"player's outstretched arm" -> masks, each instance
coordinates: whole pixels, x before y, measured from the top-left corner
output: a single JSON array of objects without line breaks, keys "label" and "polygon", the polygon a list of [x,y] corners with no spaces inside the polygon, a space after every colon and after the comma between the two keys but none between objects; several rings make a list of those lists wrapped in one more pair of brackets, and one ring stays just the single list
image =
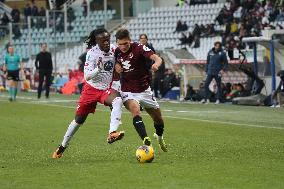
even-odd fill
[{"label": "player's outstretched arm", "polygon": [[162,64],[162,60],[158,55],[154,54],[150,56],[150,59],[154,61],[155,63],[151,66],[153,67],[151,67],[153,71],[157,71],[161,65]]}]

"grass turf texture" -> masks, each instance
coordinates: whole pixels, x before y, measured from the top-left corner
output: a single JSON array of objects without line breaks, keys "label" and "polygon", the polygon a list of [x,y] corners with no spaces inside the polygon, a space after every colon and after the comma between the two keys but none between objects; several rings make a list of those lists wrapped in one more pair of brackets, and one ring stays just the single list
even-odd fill
[{"label": "grass turf texture", "polygon": [[169,146],[169,153],[164,153],[159,150],[157,142],[151,137],[154,130],[150,117],[143,115],[147,130],[152,139],[155,152],[155,158],[153,162],[148,164],[138,164],[135,158],[135,150],[142,144],[132,125],[131,115],[124,110],[122,121],[121,130],[126,130],[126,135],[123,140],[110,145],[106,143],[109,121],[109,109],[98,105],[98,110],[94,115],[90,115],[85,124],[79,129],[65,153],[63,158],[57,160],[51,159],[51,154],[62,140],[64,134],[69,123],[74,118],[75,101],[79,96],[67,96],[53,95],[49,101],[37,101],[35,95],[22,93],[16,102],[8,103],[7,94],[0,96],[0,188],[30,188],[98,188],[102,189],[113,188],[133,189],[160,188],[166,189],[181,188],[214,188],[219,189],[226,188],[264,188],[284,188],[284,109],[275,109],[260,107],[252,107],[221,105],[206,105],[179,103],[160,102],[165,119],[166,127],[165,139]]}]

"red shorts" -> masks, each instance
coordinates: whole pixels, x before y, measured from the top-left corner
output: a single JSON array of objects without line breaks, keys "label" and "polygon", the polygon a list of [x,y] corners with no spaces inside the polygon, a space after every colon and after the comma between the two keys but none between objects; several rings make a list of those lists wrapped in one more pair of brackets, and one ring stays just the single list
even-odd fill
[{"label": "red shorts", "polygon": [[97,102],[104,104],[104,102],[106,99],[113,91],[112,89],[102,90],[97,89],[91,86],[87,83],[85,83],[77,106],[76,115],[80,115],[82,116],[87,115],[90,113],[94,113],[96,109]]}]

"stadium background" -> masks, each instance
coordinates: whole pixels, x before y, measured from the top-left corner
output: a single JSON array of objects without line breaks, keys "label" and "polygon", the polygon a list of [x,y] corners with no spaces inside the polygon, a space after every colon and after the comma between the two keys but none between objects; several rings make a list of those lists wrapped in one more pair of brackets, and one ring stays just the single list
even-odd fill
[{"label": "stadium background", "polygon": [[[206,54],[216,40],[223,41],[221,33],[226,31],[226,25],[214,20],[220,15],[220,11],[229,8],[231,3],[223,1],[214,2],[192,1],[191,5],[176,6],[178,0],[121,0],[94,0],[95,5],[85,17],[81,6],[82,0],[68,1],[67,22],[64,18],[64,5],[54,12],[54,2],[35,0],[37,8],[43,7],[47,11],[45,16],[32,16],[26,20],[23,9],[29,1],[0,0],[1,26],[1,49],[0,64],[3,64],[3,58],[6,52],[6,45],[10,42],[15,45],[15,49],[23,58],[27,72],[25,80],[30,80],[30,91],[34,91],[37,86],[36,71],[34,67],[34,59],[40,48],[40,43],[47,42],[53,57],[54,67],[54,84],[58,84],[56,78],[62,76],[64,82],[68,81],[70,76],[78,75],[78,58],[85,50],[83,42],[90,30],[105,25],[112,34],[122,25],[131,31],[133,40],[137,41],[140,33],[148,34],[150,42],[166,62],[166,68],[172,71],[180,81],[175,88],[171,89],[169,97],[175,100],[159,100],[165,122],[165,139],[170,150],[166,153],[160,152],[157,141],[151,136],[154,130],[151,118],[142,112],[149,136],[153,139],[153,147],[155,151],[155,160],[150,164],[138,164],[135,158],[135,152],[141,143],[133,126],[131,115],[124,108],[120,129],[127,131],[124,139],[111,145],[106,142],[110,113],[108,108],[98,105],[96,113],[90,116],[71,143],[63,158],[55,161],[51,157],[52,153],[61,140],[69,121],[73,118],[79,94],[65,95],[52,93],[50,99],[37,99],[35,92],[21,92],[14,103],[8,101],[7,91],[0,91],[0,188],[10,189],[53,188],[98,188],[103,189],[118,188],[128,189],[163,188],[202,189],[207,188],[226,189],[230,188],[247,189],[284,189],[284,127],[283,108],[276,108],[248,106],[233,106],[228,103],[217,105],[211,103],[206,105],[182,100],[188,83],[198,90],[200,82],[205,79],[204,66]],[[258,41],[256,46],[249,42],[242,51],[248,60],[242,64],[247,68],[252,68],[265,82],[266,87],[261,92],[269,95],[274,84],[278,84],[277,72],[283,69],[283,42],[281,46],[281,37],[283,22],[280,11],[267,21],[263,19],[261,36],[254,38],[247,36],[250,41]],[[247,82],[247,77],[240,69],[239,49],[230,47],[233,57],[228,70],[223,77],[223,82],[240,83]],[[215,23],[214,30],[206,30],[199,39],[189,44],[180,45],[183,32],[193,32],[196,24]],[[175,32],[178,19],[186,22],[189,28],[185,31]],[[275,11],[283,1],[273,1],[268,7]],[[11,17],[16,15],[14,9],[20,10],[20,18],[16,16],[16,24]],[[10,21],[3,25],[4,11]],[[132,2],[133,11],[128,10]],[[60,7],[62,1],[56,1]],[[239,37],[239,32],[233,35]],[[265,0],[259,2],[265,4]],[[20,82],[22,87],[24,82]]]},{"label": "stadium background", "polygon": [[[30,72],[31,89],[36,87],[37,81],[34,75],[35,71],[34,64],[35,55],[40,51],[40,43],[46,42],[53,57],[55,79],[59,75],[66,77],[70,71],[78,70],[78,57],[85,51],[84,40],[91,30],[97,27],[105,27],[112,32],[112,42],[115,43],[113,35],[117,28],[122,27],[128,28],[132,34],[132,39],[138,42],[140,33],[147,33],[149,41],[165,60],[167,68],[172,69],[179,81],[174,90],[177,90],[167,97],[179,99],[185,96],[189,83],[194,89],[198,89],[205,76],[204,65],[207,53],[215,41],[222,41],[225,49],[233,51],[230,64],[229,71],[224,74],[223,83],[245,83],[248,79],[246,75],[238,69],[239,63],[239,54],[237,45],[230,47],[229,42],[223,42],[223,34],[226,30],[226,23],[220,23],[217,18],[222,10],[231,8],[233,3],[222,1],[215,2],[199,1],[191,1],[190,5],[183,1],[133,0],[110,0],[106,1],[100,0],[87,1],[85,14],[82,5],[83,1],[78,0],[62,1],[33,1],[38,10],[38,14],[25,16],[25,7],[27,3],[34,5],[29,1],[11,1],[7,0],[1,4],[1,13],[7,15],[9,19],[8,23],[1,25],[1,54],[0,61],[3,65],[3,59],[6,52],[6,46],[9,42],[15,45],[15,50],[22,57],[26,67]],[[274,75],[283,68],[283,45],[277,43],[277,47],[273,54],[276,67],[271,67],[270,42],[261,45],[257,44],[255,49],[249,44],[242,50],[247,58],[246,63],[257,63],[252,66],[259,76],[265,81],[266,87],[262,93],[269,94],[276,82]],[[271,19],[266,23],[264,14],[260,19],[262,23],[262,33],[257,35],[265,36],[267,41],[271,39],[274,33],[283,33],[284,22],[282,17]],[[193,33],[196,25],[213,26],[213,31],[202,34],[190,44],[182,44],[181,38],[189,32]],[[178,20],[187,23],[187,28],[181,32],[175,32]],[[282,2],[272,1],[273,10],[280,10]],[[236,32],[231,36],[241,38]],[[20,15],[13,19],[17,11]],[[236,43],[240,43],[238,38],[234,38]]]}]

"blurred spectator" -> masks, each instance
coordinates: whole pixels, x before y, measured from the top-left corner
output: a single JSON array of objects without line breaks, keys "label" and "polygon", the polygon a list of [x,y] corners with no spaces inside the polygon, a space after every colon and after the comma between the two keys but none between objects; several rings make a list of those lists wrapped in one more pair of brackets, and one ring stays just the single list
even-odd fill
[{"label": "blurred spectator", "polygon": [[242,84],[238,83],[239,84],[233,84],[231,92],[228,94],[227,93],[226,99],[229,100],[230,100],[236,97],[244,97],[243,92],[244,94],[244,88]]},{"label": "blurred spectator", "polygon": [[27,23],[27,17],[30,16],[31,16],[32,12],[32,10],[30,4],[31,3],[27,3],[24,9],[25,22],[26,21]]},{"label": "blurred spectator", "polygon": [[180,7],[187,5],[189,6],[189,2],[186,0],[178,0],[177,4],[175,5],[178,6],[182,6]]},{"label": "blurred spectator", "polygon": [[187,84],[187,90],[186,95],[184,99],[184,100],[195,101],[194,97],[196,94],[195,90],[193,88],[190,84]]},{"label": "blurred spectator", "polygon": [[1,18],[1,21],[2,25],[6,25],[10,22],[9,18],[5,12],[4,12]]},{"label": "blurred spectator", "polygon": [[173,88],[173,87],[178,85],[177,82],[175,74],[172,69],[167,69],[165,72],[163,83],[163,90],[162,97],[165,96],[166,93]]},{"label": "blurred spectator", "polygon": [[180,44],[180,45],[184,45],[188,43],[188,39],[185,33],[183,32],[181,35],[183,36],[179,39],[181,43]]},{"label": "blurred spectator", "polygon": [[199,48],[200,46],[200,37],[197,35],[195,35],[194,38],[194,44],[193,48]]},{"label": "blurred spectator", "polygon": [[83,12],[83,16],[86,17],[88,13],[88,5],[86,0],[83,0],[82,4],[81,5]]},{"label": "blurred spectator", "polygon": [[35,3],[36,2],[32,2],[31,12],[31,16],[38,16],[38,8]]},{"label": "blurred spectator", "polygon": [[233,34],[234,34],[238,32],[238,25],[236,21],[236,19],[234,19],[231,24],[230,27],[230,33]]},{"label": "blurred spectator", "polygon": [[14,23],[19,23],[20,19],[20,11],[18,9],[14,9],[11,11],[11,15]]},{"label": "blurred spectator", "polygon": [[69,22],[73,22],[71,21],[75,20],[76,17],[75,16],[74,11],[72,7],[69,7],[67,10],[67,21]]},{"label": "blurred spectator", "polygon": [[199,25],[197,24],[196,23],[192,32],[192,35],[195,36],[200,36],[201,35],[201,31]]},{"label": "blurred spectator", "polygon": [[46,16],[46,11],[43,6],[42,8],[41,6],[39,13],[38,12],[39,16]]},{"label": "blurred spectator", "polygon": [[194,38],[194,37],[189,31],[188,35],[187,37],[185,33],[182,33],[182,36],[179,40],[181,41],[180,45],[187,45],[191,46],[193,42]]},{"label": "blurred spectator", "polygon": [[283,6],[280,11],[280,12],[277,17],[276,20],[279,21],[284,21],[284,6]]},{"label": "blurred spectator", "polygon": [[181,30],[182,31],[187,31],[188,30],[188,26],[185,21],[182,23]]},{"label": "blurred spectator", "polygon": [[176,29],[175,32],[181,32],[183,27],[182,28],[182,24],[181,20],[178,20],[176,25]]}]

